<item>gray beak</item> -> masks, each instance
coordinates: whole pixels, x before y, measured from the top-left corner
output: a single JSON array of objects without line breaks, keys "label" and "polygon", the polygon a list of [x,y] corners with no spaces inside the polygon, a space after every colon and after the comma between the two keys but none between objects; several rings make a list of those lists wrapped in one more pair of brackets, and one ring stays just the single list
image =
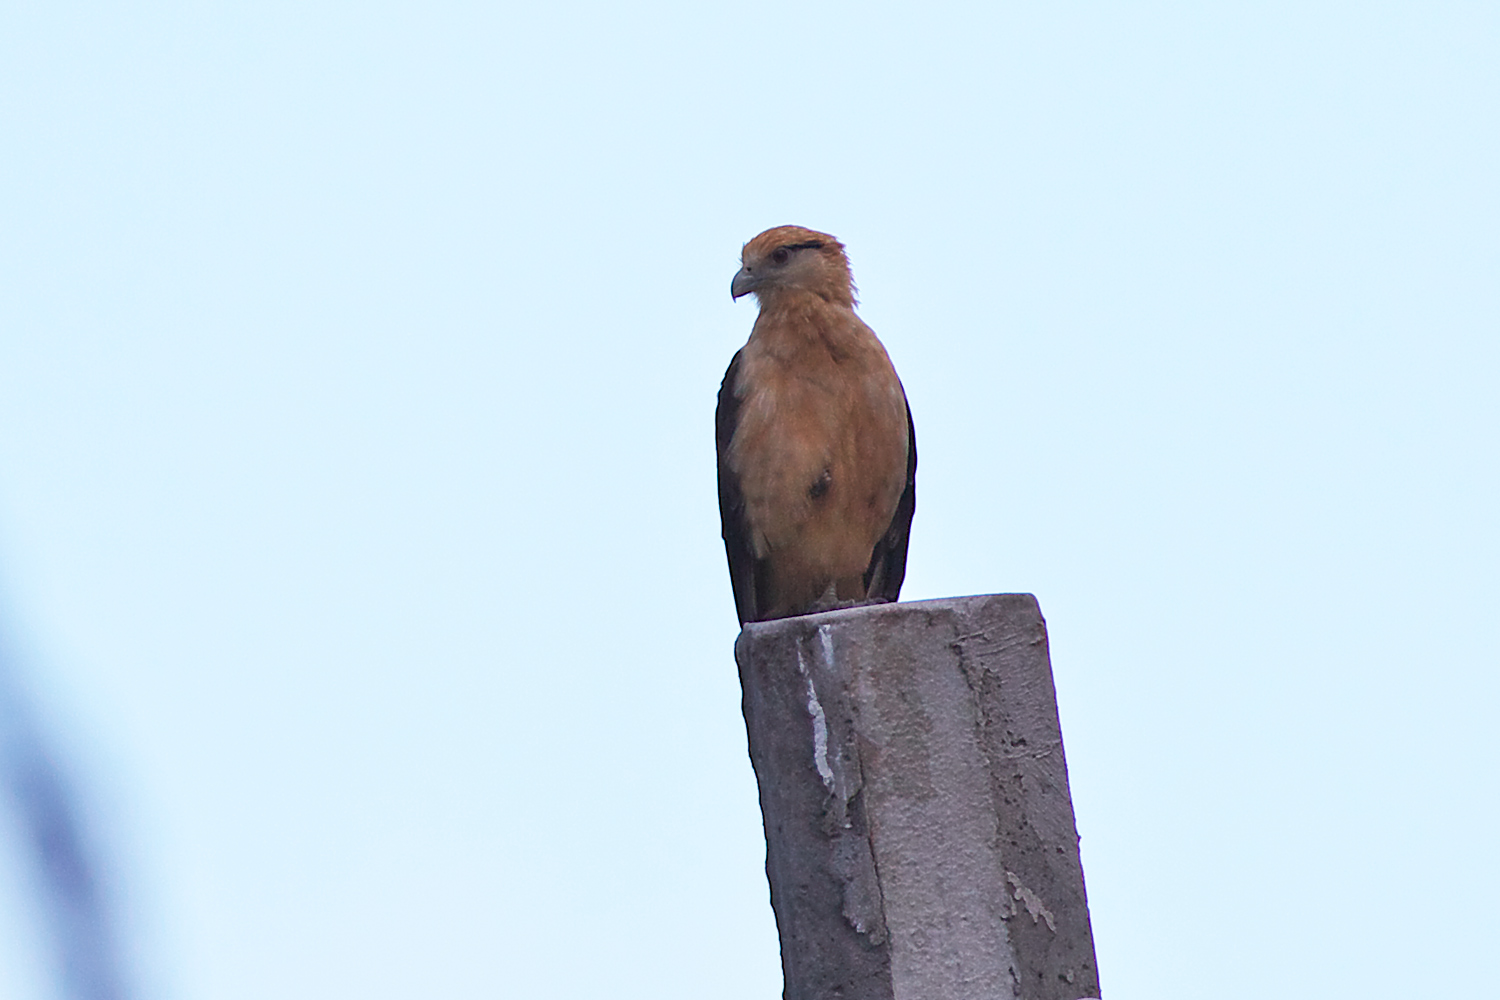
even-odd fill
[{"label": "gray beak", "polygon": [[731,285],[731,294],[732,300],[736,300],[740,297],[753,292],[759,283],[758,277],[752,274],[746,269],[742,267],[733,278]]}]

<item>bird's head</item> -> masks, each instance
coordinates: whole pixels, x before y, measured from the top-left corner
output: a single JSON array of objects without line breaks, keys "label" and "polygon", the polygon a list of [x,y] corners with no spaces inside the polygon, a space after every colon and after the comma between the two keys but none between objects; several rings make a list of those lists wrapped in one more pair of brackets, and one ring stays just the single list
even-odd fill
[{"label": "bird's head", "polygon": [[834,236],[797,226],[783,226],[764,231],[743,246],[742,265],[730,285],[733,299],[753,292],[764,305],[785,294],[799,292],[814,294],[828,301],[851,307],[855,304],[855,288],[844,246]]}]

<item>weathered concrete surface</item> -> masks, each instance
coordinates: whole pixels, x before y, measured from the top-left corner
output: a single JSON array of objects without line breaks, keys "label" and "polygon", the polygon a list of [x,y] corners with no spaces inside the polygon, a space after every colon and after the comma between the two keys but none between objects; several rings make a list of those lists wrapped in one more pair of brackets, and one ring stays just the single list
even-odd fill
[{"label": "weathered concrete surface", "polygon": [[767,872],[781,940],[786,1000],[1073,1000],[1099,996],[1098,978],[1043,621],[1034,596],[1008,594],[864,607],[747,625],[736,643],[752,762],[758,779],[767,843]]}]

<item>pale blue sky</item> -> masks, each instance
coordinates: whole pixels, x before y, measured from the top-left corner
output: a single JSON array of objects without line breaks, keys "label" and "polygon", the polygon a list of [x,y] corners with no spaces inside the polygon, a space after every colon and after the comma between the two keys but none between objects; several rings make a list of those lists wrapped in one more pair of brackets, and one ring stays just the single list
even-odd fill
[{"label": "pale blue sky", "polygon": [[[144,998],[772,998],[781,984],[731,649],[736,625],[718,532],[710,423],[718,382],[755,309],[727,296],[741,243],[769,225],[803,223],[847,242],[864,306],[907,384],[922,452],[907,598],[1031,590],[1047,616],[1104,990],[1110,1000],[1479,996],[1496,939],[1500,557],[1500,8],[1483,3],[1048,4],[477,5],[140,3],[131,7],[27,0],[0,17],[0,573],[31,687],[88,794]],[[45,996],[15,865],[0,865],[0,993]]]}]

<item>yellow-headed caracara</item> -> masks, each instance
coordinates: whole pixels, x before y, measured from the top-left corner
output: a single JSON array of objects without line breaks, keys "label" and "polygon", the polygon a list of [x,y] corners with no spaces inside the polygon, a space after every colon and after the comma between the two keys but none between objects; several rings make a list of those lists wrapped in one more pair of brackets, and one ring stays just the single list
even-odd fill
[{"label": "yellow-headed caracara", "polygon": [[855,289],[843,245],[832,236],[797,226],[769,229],[746,244],[731,289],[733,299],[753,292],[761,308],[747,343],[733,358],[719,392],[716,423],[721,518],[735,601],[741,623],[790,616],[858,602],[896,600],[903,580],[911,521],[915,505],[916,438],[903,387],[880,341],[855,312]]}]

